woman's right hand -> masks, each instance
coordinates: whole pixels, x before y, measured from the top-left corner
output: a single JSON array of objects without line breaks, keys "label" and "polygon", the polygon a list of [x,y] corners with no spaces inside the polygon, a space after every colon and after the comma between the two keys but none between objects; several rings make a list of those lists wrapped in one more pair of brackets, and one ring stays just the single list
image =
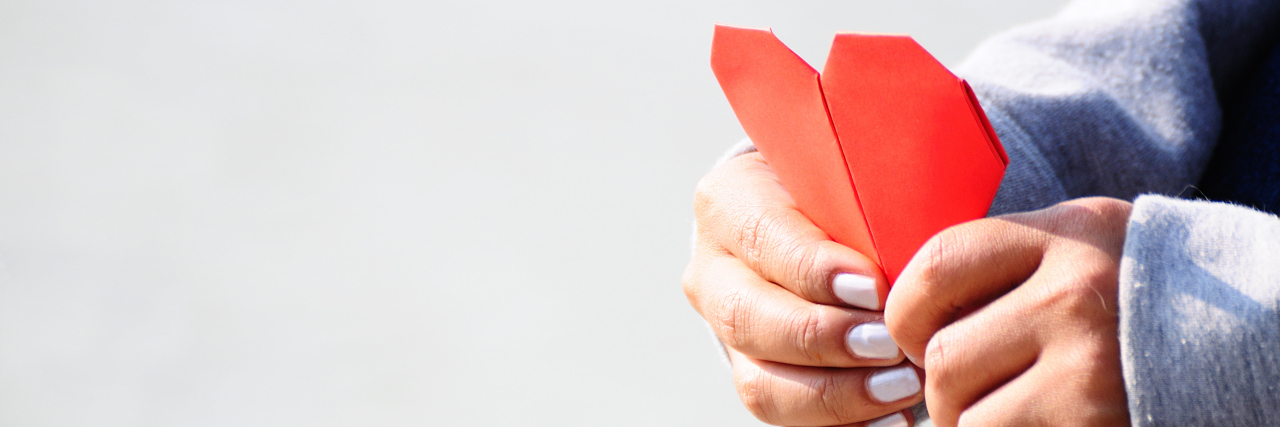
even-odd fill
[{"label": "woman's right hand", "polygon": [[694,255],[684,275],[683,286],[691,305],[703,316],[726,347],[731,362],[737,390],[746,407],[763,422],[780,425],[813,426],[910,425],[913,421],[908,408],[922,400],[922,371],[907,362],[884,328],[882,308],[889,284],[876,265],[860,253],[834,242],[797,210],[793,200],[759,153],[748,153],[725,162],[700,180],[695,197],[697,231]]}]

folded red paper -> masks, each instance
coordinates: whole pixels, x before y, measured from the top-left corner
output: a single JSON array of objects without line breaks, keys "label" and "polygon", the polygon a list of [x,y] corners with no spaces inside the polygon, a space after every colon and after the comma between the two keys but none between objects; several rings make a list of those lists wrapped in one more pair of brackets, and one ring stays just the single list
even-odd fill
[{"label": "folded red paper", "polygon": [[1009,160],[968,84],[952,74],[908,35],[837,33],[825,68],[821,75],[767,30],[716,25],[712,51],[712,68],[743,128],[796,201],[798,209],[835,240],[875,259],[891,282],[928,238],[949,226],[986,216]]}]

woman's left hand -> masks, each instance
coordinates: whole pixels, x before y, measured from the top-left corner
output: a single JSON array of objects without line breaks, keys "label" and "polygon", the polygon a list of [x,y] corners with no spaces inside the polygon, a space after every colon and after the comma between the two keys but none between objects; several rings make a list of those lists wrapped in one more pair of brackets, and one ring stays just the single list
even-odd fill
[{"label": "woman's left hand", "polygon": [[892,336],[908,357],[927,371],[925,393],[929,411],[936,425],[1126,425],[1129,419],[1119,351],[1117,298],[1118,274],[1130,204],[1116,199],[1092,198],[1068,201],[1043,210],[979,220],[953,227],[934,237],[916,254],[894,285],[886,303],[885,320]]}]

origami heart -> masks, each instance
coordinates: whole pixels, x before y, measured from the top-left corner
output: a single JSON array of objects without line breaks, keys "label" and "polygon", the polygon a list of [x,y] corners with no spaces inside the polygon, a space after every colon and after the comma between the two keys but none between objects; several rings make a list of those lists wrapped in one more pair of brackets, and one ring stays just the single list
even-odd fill
[{"label": "origami heart", "polygon": [[778,40],[770,30],[716,25],[712,51],[712,68],[743,128],[795,200],[798,208],[835,241],[850,247],[875,260],[892,283],[912,256],[929,238],[946,227],[986,216],[1009,160],[968,84],[954,75],[907,35],[837,33],[822,75]]}]

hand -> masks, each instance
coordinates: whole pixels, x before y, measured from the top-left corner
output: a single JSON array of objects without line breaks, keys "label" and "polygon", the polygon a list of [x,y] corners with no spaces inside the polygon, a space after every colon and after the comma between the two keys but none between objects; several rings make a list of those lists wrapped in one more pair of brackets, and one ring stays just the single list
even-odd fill
[{"label": "hand", "polygon": [[908,408],[921,400],[921,372],[907,363],[884,329],[880,310],[888,283],[871,259],[834,242],[804,216],[759,153],[751,153],[731,159],[703,178],[696,193],[697,241],[694,254],[682,281],[687,298],[727,347],[739,395],[753,414],[766,423],[805,426],[860,425],[869,420],[884,421],[886,426],[913,422]]},{"label": "hand", "polygon": [[908,264],[887,299],[886,322],[891,333],[911,360],[925,368],[927,405],[932,419],[938,426],[1015,425],[1127,425],[1129,420],[1119,352],[1117,298],[1118,274],[1130,204],[1116,199],[1090,198],[1065,202],[1043,210],[974,221],[945,230],[929,240]]}]

